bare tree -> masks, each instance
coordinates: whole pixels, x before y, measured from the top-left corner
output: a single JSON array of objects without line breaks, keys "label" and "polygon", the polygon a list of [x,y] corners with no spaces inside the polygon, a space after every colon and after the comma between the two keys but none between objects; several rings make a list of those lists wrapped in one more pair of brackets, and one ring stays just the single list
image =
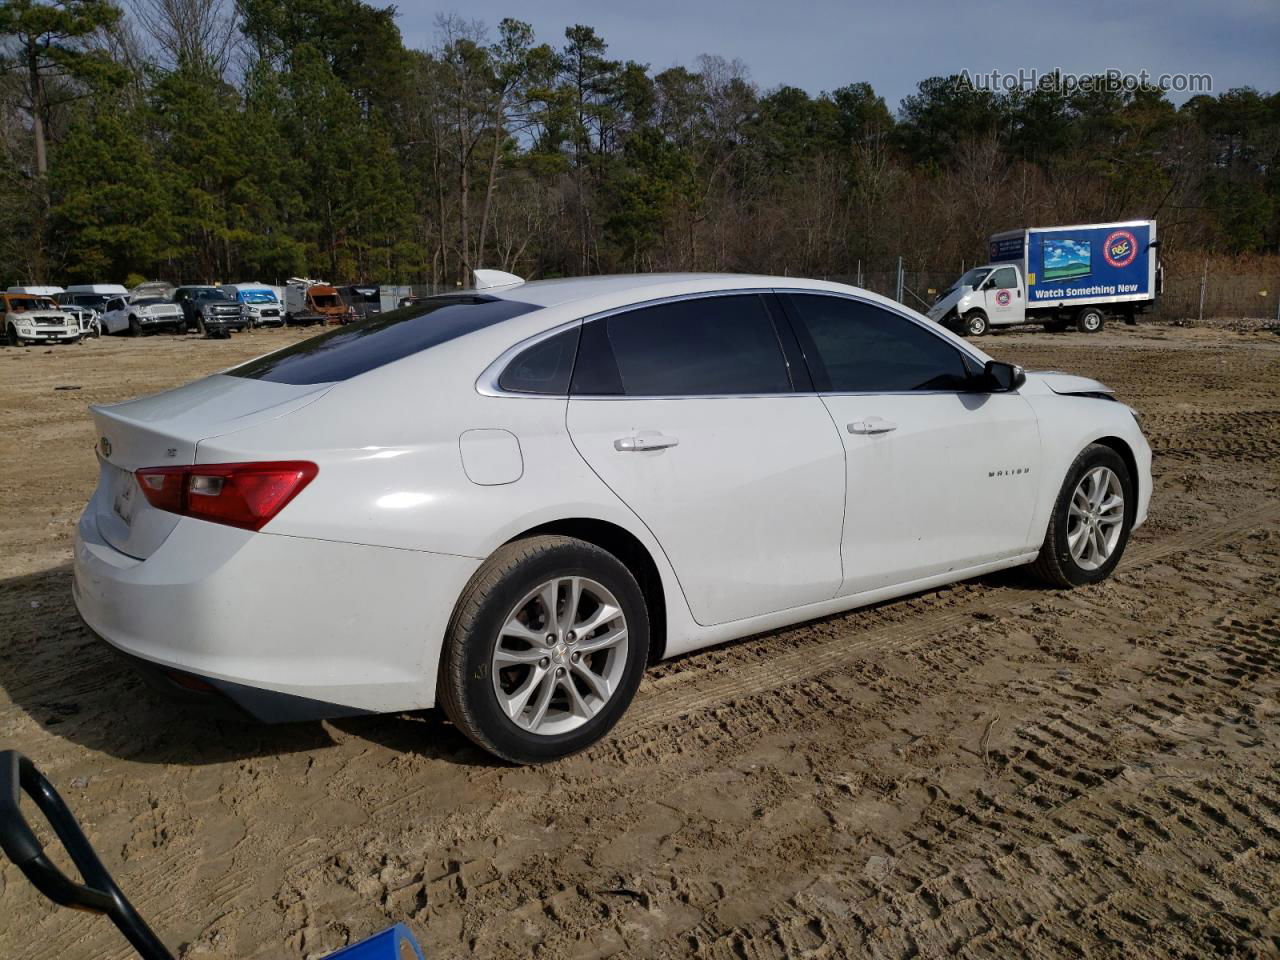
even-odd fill
[{"label": "bare tree", "polygon": [[224,75],[231,62],[238,37],[236,12],[225,0],[130,0],[133,13],[170,66],[194,66],[210,69],[220,76]]}]

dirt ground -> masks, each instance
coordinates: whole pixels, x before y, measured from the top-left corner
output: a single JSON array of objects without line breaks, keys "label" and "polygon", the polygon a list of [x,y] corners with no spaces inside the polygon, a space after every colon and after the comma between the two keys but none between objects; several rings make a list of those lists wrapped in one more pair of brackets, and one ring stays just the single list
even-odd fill
[{"label": "dirt ground", "polygon": [[[0,350],[0,742],[35,757],[70,803],[127,892],[164,939],[192,958],[316,957],[400,919],[417,933],[430,957],[889,957],[938,956],[1125,957],[1280,956],[1280,338],[1273,333],[1141,326],[1088,335],[1030,332],[989,337],[980,345],[1002,359],[1100,377],[1140,410],[1156,456],[1153,512],[1110,582],[1068,593],[1043,590],[1014,571],[702,652],[653,668],[616,735],[585,754],[535,770],[495,765],[433,713],[270,728],[195,713],[156,698],[77,623],[69,593],[72,526],[95,481],[94,434],[84,408],[175,385],[297,337],[291,332],[244,334],[228,342],[106,339],[74,347]],[[109,922],[48,906],[7,862],[0,871],[0,956],[16,960],[130,957]]]}]

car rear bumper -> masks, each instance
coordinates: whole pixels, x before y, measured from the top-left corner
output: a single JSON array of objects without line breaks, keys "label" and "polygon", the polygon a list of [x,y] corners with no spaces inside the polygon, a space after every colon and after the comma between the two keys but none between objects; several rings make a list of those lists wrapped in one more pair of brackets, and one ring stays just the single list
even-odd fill
[{"label": "car rear bumper", "polygon": [[170,680],[190,676],[261,720],[291,720],[374,712],[395,712],[433,706],[440,650],[454,602],[481,561],[470,558],[250,532],[184,517],[150,558],[141,561],[116,550],[100,536],[92,508],[81,517],[75,540],[73,596],[85,625],[117,650],[159,669]]}]

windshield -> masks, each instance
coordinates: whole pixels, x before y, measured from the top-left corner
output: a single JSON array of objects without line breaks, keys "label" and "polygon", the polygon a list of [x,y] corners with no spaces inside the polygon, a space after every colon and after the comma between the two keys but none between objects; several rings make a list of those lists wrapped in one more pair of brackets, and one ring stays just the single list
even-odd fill
[{"label": "windshield", "polygon": [[380,296],[377,288],[351,288],[349,292],[349,297],[353,302],[376,303],[380,303]]},{"label": "windshield", "polygon": [[15,313],[20,313],[35,309],[57,308],[51,300],[29,296],[10,296],[8,299],[10,310]]},{"label": "windshield", "polygon": [[240,298],[242,302],[258,304],[263,303],[272,303],[276,302],[275,295],[269,291],[263,290],[240,291]]},{"label": "windshield", "polygon": [[96,309],[100,308],[110,299],[109,296],[101,294],[78,294],[71,297],[71,302],[77,305]]},{"label": "windshield", "polygon": [[977,287],[987,276],[991,271],[989,267],[977,267],[968,271],[959,278],[953,286],[952,289],[963,286]]},{"label": "windshield", "polygon": [[146,297],[134,300],[131,303],[136,306],[149,306],[168,303],[168,301],[161,297]]},{"label": "windshield", "polygon": [[315,306],[319,308],[336,307],[341,306],[340,298],[335,294],[322,294],[316,295],[312,294],[310,298]]},{"label": "windshield", "polygon": [[203,301],[209,300],[214,301],[227,301],[231,299],[227,293],[217,288],[199,288],[194,291],[194,295],[196,299]]}]

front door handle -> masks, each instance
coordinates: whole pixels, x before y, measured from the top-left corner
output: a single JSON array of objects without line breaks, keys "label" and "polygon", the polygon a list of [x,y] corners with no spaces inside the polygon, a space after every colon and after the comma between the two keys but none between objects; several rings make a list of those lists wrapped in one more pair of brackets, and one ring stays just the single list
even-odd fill
[{"label": "front door handle", "polygon": [[620,438],[614,441],[614,448],[620,452],[639,452],[664,449],[676,446],[679,442],[678,438],[657,433],[639,433],[631,436]]},{"label": "front door handle", "polygon": [[852,434],[862,434],[871,435],[887,433],[897,429],[897,424],[883,418],[874,416],[847,423],[847,431]]}]

